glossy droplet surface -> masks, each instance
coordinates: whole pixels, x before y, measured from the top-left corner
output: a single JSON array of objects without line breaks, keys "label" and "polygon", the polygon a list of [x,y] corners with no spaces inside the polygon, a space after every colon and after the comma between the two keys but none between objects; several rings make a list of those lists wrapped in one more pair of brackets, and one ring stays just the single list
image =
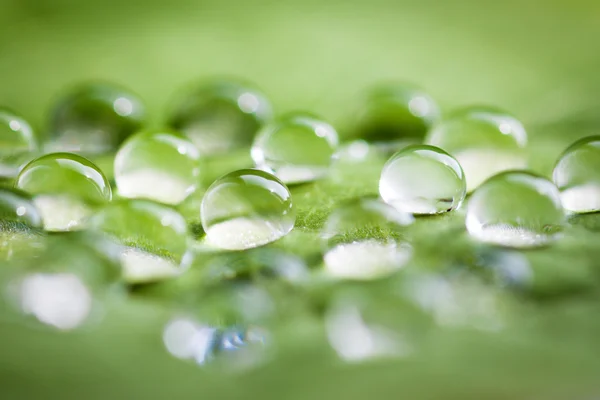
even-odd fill
[{"label": "glossy droplet surface", "polygon": [[27,161],[27,156],[37,150],[37,142],[32,129],[28,122],[12,111],[6,108],[0,107],[0,178],[10,178],[16,176],[22,163]]},{"label": "glossy droplet surface", "polygon": [[42,219],[30,196],[26,193],[16,189],[0,188],[0,231],[10,230],[15,229],[21,226],[29,228],[42,228]]},{"label": "glossy droplet surface", "polygon": [[109,83],[85,83],[71,89],[60,97],[51,111],[49,126],[50,141],[46,148],[51,151],[65,151],[89,154],[98,154],[114,151],[127,137],[141,128],[145,121],[145,109],[140,99],[128,90]]},{"label": "glossy droplet surface", "polygon": [[527,142],[526,131],[518,120],[506,112],[494,108],[477,106],[466,108],[455,112],[435,125],[427,135],[426,143],[440,148],[446,151],[457,159],[464,171],[467,182],[467,191],[471,192],[489,177],[506,170],[526,168],[527,163],[525,149]]},{"label": "glossy droplet surface", "polygon": [[187,92],[176,104],[169,118],[169,125],[177,130],[182,132],[195,144],[202,154],[207,155],[221,154],[233,149],[241,148],[250,146],[257,132],[264,123],[272,117],[271,104],[262,93],[249,85],[238,82],[221,80],[204,83]]},{"label": "glossy droplet surface", "polygon": [[202,201],[201,208],[201,217],[202,225],[206,233],[208,242],[223,249],[238,250],[260,246],[276,240],[290,232],[295,224],[295,211],[289,189],[276,177],[266,172],[259,170],[245,169],[230,173],[216,180],[208,189]]},{"label": "glossy droplet surface", "polygon": [[65,231],[81,229],[85,219],[90,216],[94,208],[110,200],[112,196],[111,188],[107,179],[97,166],[85,158],[71,153],[52,153],[35,159],[23,168],[16,179],[15,187],[32,195],[34,202],[41,214],[44,222],[44,229],[50,231]]},{"label": "glossy droplet surface", "polygon": [[405,237],[404,233],[407,225],[411,224],[414,219],[410,214],[400,212],[382,202],[372,199],[356,199],[345,204],[334,210],[326,221],[322,236],[324,243],[324,262],[326,273],[331,276],[339,278],[360,280],[378,278],[394,272],[406,264],[412,254],[412,249]]},{"label": "glossy droplet surface", "polygon": [[161,130],[138,133],[129,138],[121,147],[115,156],[114,167],[115,179],[119,196],[127,198],[144,198],[167,204],[175,205],[180,203],[197,188],[199,176],[199,153],[196,147],[189,141],[172,132]]},{"label": "glossy droplet surface", "polygon": [[430,127],[439,117],[439,108],[432,98],[423,90],[411,84],[396,83],[394,84],[380,85],[370,89],[364,96],[363,102],[357,113],[355,126],[353,130],[353,137],[363,139],[370,142],[391,142],[407,140],[416,140],[421,141]]},{"label": "glossy droplet surface", "polygon": [[572,212],[583,213],[600,211],[600,136],[593,136],[581,139],[573,144],[562,154],[555,167],[553,173],[553,180],[561,192],[561,200],[565,209]]},{"label": "glossy droplet surface", "polygon": [[473,194],[469,200],[466,221],[466,226],[470,235],[480,241],[510,247],[522,248],[543,246],[559,238],[565,222],[565,215],[561,204],[559,191],[553,183],[544,178],[525,171],[507,171],[491,178],[482,184]]},{"label": "glossy droplet surface", "polygon": [[180,274],[187,266],[191,259],[188,250],[188,235],[186,222],[181,215],[169,207],[156,203],[144,200],[124,200],[113,202],[107,205],[92,217],[89,224],[91,229],[105,233],[113,240],[122,246],[120,256],[121,263],[125,280],[131,283],[149,282],[174,276]]},{"label": "glossy droplet surface", "polygon": [[454,210],[460,206],[466,195],[466,181],[462,169],[456,160],[446,152],[433,146],[421,145],[414,145],[406,148],[395,154],[388,160],[383,168],[379,183],[379,191],[382,198],[385,202],[400,211],[416,214],[435,214]]},{"label": "glossy droplet surface", "polygon": [[258,134],[252,148],[251,154],[257,168],[273,172],[280,179],[285,183],[297,183],[315,180],[327,174],[334,153],[338,144],[338,134],[332,126],[322,120],[307,113],[293,113],[265,126]]}]

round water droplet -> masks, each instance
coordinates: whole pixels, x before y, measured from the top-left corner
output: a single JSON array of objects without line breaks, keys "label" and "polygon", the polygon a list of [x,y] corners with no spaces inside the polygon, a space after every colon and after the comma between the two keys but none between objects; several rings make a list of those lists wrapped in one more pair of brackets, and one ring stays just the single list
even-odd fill
[{"label": "round water droplet", "polygon": [[23,168],[16,179],[15,187],[20,189],[32,195],[36,206],[41,213],[44,224],[44,229],[50,231],[65,231],[81,229],[85,219],[91,215],[95,207],[111,199],[111,189],[108,181],[100,169],[86,158],[70,153],[51,153],[38,158],[32,161]]},{"label": "round water droplet", "polygon": [[129,138],[117,152],[114,163],[114,169],[115,179],[119,196],[127,198],[144,198],[172,205],[179,204],[196,189],[199,177],[199,153],[196,147],[189,141],[172,132],[160,130],[137,133]]},{"label": "round water droplet", "polygon": [[466,195],[466,181],[462,170],[458,162],[446,152],[436,147],[424,145],[414,145],[406,148],[392,156],[383,167],[379,183],[379,192],[384,201],[398,210],[415,214],[435,214],[454,210],[460,206]]},{"label": "round water droplet", "polygon": [[596,212],[600,210],[600,136],[591,136],[579,140],[566,149],[555,166],[553,173],[553,180],[561,192],[561,200],[563,205],[566,210],[578,213]]},{"label": "round water droplet", "polygon": [[247,85],[231,81],[215,81],[208,82],[193,89],[180,99],[171,113],[168,125],[182,132],[195,144],[203,155],[212,155],[226,152],[233,149],[250,146],[256,133],[264,122],[270,119],[272,114],[271,107],[265,96],[257,90]]},{"label": "round water droplet", "polygon": [[251,151],[252,157],[257,167],[272,172],[285,183],[298,183],[310,181],[323,177],[328,171],[334,153],[338,144],[338,135],[334,128],[325,122],[307,113],[294,113],[283,117],[276,121],[264,127],[257,136]]},{"label": "round water droplet", "polygon": [[383,203],[372,199],[356,199],[333,211],[327,220],[322,234],[325,244],[324,262],[326,272],[331,276],[339,278],[360,280],[377,278],[388,275],[396,271],[408,262],[412,254],[412,249],[404,235],[405,227],[414,221],[410,214],[402,213]]},{"label": "round water droplet", "polygon": [[238,250],[256,247],[272,242],[282,237],[291,231],[295,222],[295,211],[289,189],[276,177],[266,172],[259,170],[246,169],[232,172],[216,180],[208,189],[202,201],[201,208],[201,222],[206,233],[208,242],[223,249]]},{"label": "round water droplet", "polygon": [[6,188],[0,188],[0,231],[18,229],[22,227],[26,228],[42,228],[42,219],[30,196],[26,193],[19,190]]},{"label": "round water droplet", "polygon": [[434,126],[427,136],[426,143],[442,148],[458,160],[466,176],[468,193],[472,191],[488,178],[500,172],[507,170],[525,168],[527,164],[525,149],[527,138],[525,130],[520,122],[508,113],[489,107],[470,107],[455,112]]},{"label": "round water droplet", "polygon": [[49,124],[50,136],[47,150],[77,152],[85,154],[97,154],[110,152],[114,150],[130,135],[141,128],[145,121],[145,112],[143,104],[139,98],[127,90],[113,84],[101,83],[86,83],[71,89],[60,98],[52,110]]},{"label": "round water droplet", "polygon": [[525,171],[507,171],[491,178],[482,184],[473,194],[469,200],[466,221],[466,226],[469,233],[479,241],[510,247],[522,248],[543,246],[559,238],[565,222],[565,216],[560,200],[559,191],[553,183],[544,178]]},{"label": "round water droplet", "polygon": [[28,123],[21,117],[10,110],[0,107],[0,178],[10,178],[16,176],[21,165],[26,162],[29,155],[37,150],[37,142],[32,129]]},{"label": "round water droplet", "polygon": [[392,84],[377,86],[368,91],[364,97],[363,103],[358,112],[353,136],[371,142],[395,142],[407,140],[414,140],[421,141],[430,127],[439,118],[439,111],[438,107],[431,97],[421,89],[409,84]]},{"label": "round water droplet", "polygon": [[89,224],[91,229],[103,232],[122,246],[120,257],[124,279],[130,283],[138,283],[158,280],[178,275],[185,270],[191,261],[191,254],[188,250],[189,240],[186,223],[183,217],[173,209],[163,205],[143,200],[122,200],[108,204],[91,218]]}]

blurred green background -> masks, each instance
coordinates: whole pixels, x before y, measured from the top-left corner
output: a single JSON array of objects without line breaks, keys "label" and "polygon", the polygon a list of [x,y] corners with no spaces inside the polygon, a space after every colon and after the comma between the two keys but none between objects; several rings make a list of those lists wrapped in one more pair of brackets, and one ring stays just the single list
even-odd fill
[{"label": "blurred green background", "polygon": [[[256,82],[271,98],[278,113],[300,108],[313,111],[339,123],[351,112],[357,94],[367,85],[386,80],[408,80],[425,87],[445,110],[474,102],[498,105],[516,114],[530,131],[532,168],[547,175],[560,151],[576,138],[600,131],[600,2],[591,0],[419,1],[370,0],[234,1],[148,0],[144,1],[0,0],[0,102],[24,114],[42,131],[45,114],[56,95],[69,84],[88,79],[107,79],[129,87],[145,98],[154,125],[161,125],[165,104],[187,83],[210,75],[236,75]],[[359,398],[532,399],[582,399],[600,393],[598,297],[549,305],[536,329],[492,338],[476,333],[444,333],[416,362],[345,366],[336,361],[316,328],[289,327],[298,342],[272,365],[243,375],[215,375],[171,358],[161,345],[161,327],[170,315],[166,307],[145,298],[107,306],[107,323],[92,333],[61,334],[26,328],[15,328],[0,320],[0,397],[5,398],[189,398]],[[597,257],[585,253],[598,239],[586,237],[584,246],[575,239],[557,250],[561,266],[580,272],[577,264],[597,270]],[[569,279],[586,281],[589,275],[581,274]],[[304,188],[300,196],[309,197],[311,189]]]}]

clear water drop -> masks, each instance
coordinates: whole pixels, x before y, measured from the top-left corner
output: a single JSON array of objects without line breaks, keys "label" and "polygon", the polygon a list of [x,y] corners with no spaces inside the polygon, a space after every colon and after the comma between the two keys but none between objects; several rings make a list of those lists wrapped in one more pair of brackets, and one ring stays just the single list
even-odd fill
[{"label": "clear water drop", "polygon": [[252,147],[251,154],[257,168],[272,172],[286,184],[300,183],[314,180],[322,177],[327,174],[335,151],[338,144],[338,136],[336,130],[330,125],[322,120],[307,113],[296,112],[282,117],[276,121],[265,126],[258,134]]},{"label": "clear water drop", "polygon": [[382,202],[372,199],[355,199],[334,210],[326,221],[322,234],[324,242],[324,264],[326,273],[334,278],[361,280],[374,279],[386,276],[398,270],[408,262],[412,254],[412,249],[405,237],[406,226],[413,222],[413,217],[409,214],[400,212]]},{"label": "clear water drop", "polygon": [[259,91],[251,86],[244,83],[233,81],[216,80],[201,84],[189,91],[179,99],[173,108],[169,118],[169,125],[179,131],[183,132],[197,147],[203,155],[213,155],[225,153],[231,150],[250,146],[257,132],[263,124],[272,117],[271,105],[265,96]]},{"label": "clear water drop", "polygon": [[42,218],[32,199],[28,194],[17,189],[0,188],[0,231],[19,229],[20,227],[29,228],[42,228]]},{"label": "clear water drop", "polygon": [[29,123],[20,116],[8,109],[0,107],[0,179],[5,178],[12,178],[18,174],[19,168],[38,147],[37,140]]},{"label": "clear water drop", "polygon": [[51,111],[49,125],[50,140],[46,147],[46,151],[65,151],[86,154],[100,154],[114,151],[130,135],[140,129],[145,122],[145,110],[141,100],[128,90],[110,83],[91,82],[82,84],[70,89],[61,96]]},{"label": "clear water drop", "polygon": [[289,189],[278,179],[269,173],[259,170],[246,169],[232,172],[216,180],[208,189],[202,201],[201,208],[201,221],[209,243],[217,247],[230,250],[238,250],[256,247],[272,242],[288,234],[293,228],[295,221],[295,211]]},{"label": "clear water drop", "polygon": [[146,200],[123,200],[110,203],[96,213],[90,220],[89,225],[91,229],[105,233],[113,240],[121,246],[120,259],[123,270],[124,279],[130,283],[140,283],[160,280],[178,275],[185,270],[191,261],[191,254],[189,250],[189,239],[186,222],[181,215],[169,207]]},{"label": "clear water drop", "polygon": [[439,108],[432,98],[419,87],[405,83],[397,83],[393,84],[383,84],[373,87],[365,93],[361,106],[357,112],[355,126],[352,133],[353,137],[376,143],[407,141],[422,141],[431,125],[439,118]]},{"label": "clear water drop", "polygon": [[521,123],[515,118],[506,112],[490,107],[475,106],[456,111],[435,125],[427,135],[426,143],[443,149],[456,158],[462,167],[466,177],[467,185],[467,191],[471,192],[489,177],[506,170],[521,169],[527,166],[525,147],[527,143],[527,134]]},{"label": "clear water drop", "polygon": [[108,180],[97,166],[85,158],[71,153],[51,153],[35,159],[25,166],[16,178],[15,187],[32,195],[34,202],[41,214],[45,231],[66,231],[82,229],[86,218],[92,214],[95,207],[111,200],[112,194]]},{"label": "clear water drop", "polygon": [[192,143],[173,132],[158,130],[137,133],[129,138],[120,148],[116,155],[114,163],[114,175],[119,196],[126,198],[143,198],[171,205],[175,205],[180,203],[195,190],[199,181],[199,151]]},{"label": "clear water drop", "polygon": [[392,156],[383,167],[379,183],[379,191],[382,198],[385,202],[400,211],[415,214],[436,214],[454,210],[460,206],[466,196],[466,181],[461,166],[452,156],[437,147],[424,145],[409,146]]},{"label": "clear water drop", "polygon": [[561,200],[563,205],[566,210],[577,213],[584,213],[600,211],[600,136],[592,136],[580,139],[567,148],[558,161],[553,172],[553,179],[561,193]]},{"label": "clear water drop", "polygon": [[559,191],[553,183],[546,179],[526,171],[507,171],[494,176],[482,184],[473,194],[469,200],[466,221],[466,226],[470,235],[480,241],[503,246],[519,248],[538,247],[551,243],[560,237],[565,223],[565,215],[561,204]]}]

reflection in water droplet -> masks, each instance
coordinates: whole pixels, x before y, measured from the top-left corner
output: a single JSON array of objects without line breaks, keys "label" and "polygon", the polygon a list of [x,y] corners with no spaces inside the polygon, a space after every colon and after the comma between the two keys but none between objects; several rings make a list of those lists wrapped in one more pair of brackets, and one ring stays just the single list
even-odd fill
[{"label": "reflection in water droplet", "polygon": [[561,200],[564,207],[569,211],[579,213],[583,213],[600,211],[600,136],[591,136],[579,140],[570,146],[563,154],[558,161],[553,172],[553,180],[561,192]]},{"label": "reflection in water droplet", "polygon": [[565,215],[561,204],[558,190],[549,180],[524,171],[510,171],[493,176],[476,190],[469,201],[466,222],[466,226],[470,235],[480,241],[510,247],[522,248],[543,246],[559,238],[565,222]]}]

